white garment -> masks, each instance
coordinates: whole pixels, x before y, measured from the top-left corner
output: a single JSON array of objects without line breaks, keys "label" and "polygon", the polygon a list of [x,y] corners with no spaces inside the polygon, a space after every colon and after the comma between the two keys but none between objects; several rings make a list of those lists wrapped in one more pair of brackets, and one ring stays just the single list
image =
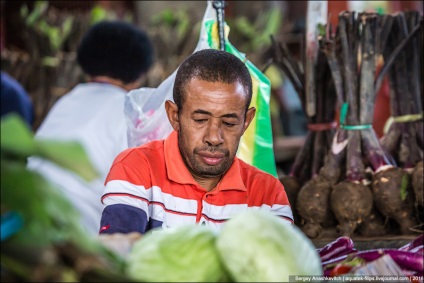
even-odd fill
[{"label": "white garment", "polygon": [[67,141],[77,141],[81,143],[93,165],[101,176],[89,184],[75,174],[45,160],[33,157],[28,159],[28,168],[40,173],[50,181],[58,186],[81,214],[82,222],[88,233],[97,235],[99,231],[100,221],[103,206],[100,199],[104,189],[104,181],[115,158],[119,153],[128,147],[127,138],[127,129],[124,111],[124,107],[126,91],[116,86],[103,83],[84,83],[77,86],[58,100],[51,109],[36,133],[35,138],[39,140],[45,139]]}]

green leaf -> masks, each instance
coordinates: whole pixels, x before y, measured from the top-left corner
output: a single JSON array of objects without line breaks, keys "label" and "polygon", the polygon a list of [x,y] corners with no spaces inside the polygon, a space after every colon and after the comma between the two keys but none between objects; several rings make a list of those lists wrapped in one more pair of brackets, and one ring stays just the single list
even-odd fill
[{"label": "green leaf", "polygon": [[60,64],[60,59],[56,57],[48,56],[46,56],[41,59],[41,63],[43,66],[56,67]]},{"label": "green leaf", "polygon": [[75,234],[79,228],[79,220],[78,215],[68,200],[60,194],[58,189],[54,187],[41,176],[38,173],[27,170],[25,165],[9,161],[4,163],[2,159],[1,174],[1,196],[2,210],[13,211],[17,212],[22,215],[24,222],[23,229],[11,238],[20,238],[19,241],[23,244],[44,246],[49,244],[53,241],[58,241],[66,238],[67,229],[71,229]]},{"label": "green leaf", "polygon": [[408,193],[407,190],[409,184],[408,180],[408,176],[405,174],[402,178],[401,182],[400,195],[402,201],[404,201],[405,200]]},{"label": "green leaf", "polygon": [[184,11],[180,11],[178,14],[178,24],[176,28],[177,29],[177,33],[178,41],[182,40],[182,39],[186,34],[189,30],[190,24],[189,18],[186,12]]},{"label": "green leaf", "polygon": [[87,156],[84,149],[80,143],[76,142],[68,142],[45,140],[36,140],[35,142],[37,150],[37,155],[43,158],[50,160],[66,169],[72,170],[74,172],[78,174],[87,181],[90,181],[96,178],[98,174],[90,161]]},{"label": "green leaf", "polygon": [[36,22],[41,16],[41,15],[47,11],[48,5],[48,1],[35,1],[34,9],[32,11],[27,17],[26,20],[26,24],[29,26],[33,26]]},{"label": "green leaf", "polygon": [[1,150],[12,153],[16,155],[26,157],[32,155],[36,153],[36,149],[35,145],[33,141],[33,135],[31,131],[27,125],[19,115],[15,113],[11,113],[1,118]]},{"label": "green leaf", "polygon": [[318,23],[317,26],[317,28],[319,36],[325,36],[326,34],[326,25],[322,24],[323,23]]},{"label": "green leaf", "polygon": [[29,11],[27,5],[22,5],[20,11],[20,15],[22,18],[26,18],[29,13]]},{"label": "green leaf", "polygon": [[38,156],[45,158],[57,164],[78,174],[87,181],[91,181],[98,176],[98,174],[88,158],[84,149],[78,142],[59,141],[47,140],[34,140],[32,133],[26,124],[19,115],[14,113],[4,116],[1,120],[1,146],[2,154],[6,153],[10,153],[21,157]]}]

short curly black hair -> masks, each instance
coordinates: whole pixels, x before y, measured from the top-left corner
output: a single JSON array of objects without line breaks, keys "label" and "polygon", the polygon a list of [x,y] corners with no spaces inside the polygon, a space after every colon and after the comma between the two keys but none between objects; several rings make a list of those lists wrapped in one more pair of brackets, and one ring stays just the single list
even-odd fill
[{"label": "short curly black hair", "polygon": [[77,60],[83,71],[90,76],[106,76],[123,81],[125,83],[130,83],[134,82],[150,68],[153,63],[153,59],[154,55],[153,46],[147,34],[136,26],[132,24],[122,21],[101,21],[90,28],[83,37],[77,51]]},{"label": "short curly black hair", "polygon": [[223,51],[212,49],[203,49],[192,54],[183,61],[176,74],[173,91],[173,98],[179,110],[180,111],[184,102],[185,94],[185,88],[187,84],[192,78],[196,78],[211,82],[220,82],[230,84],[238,81],[243,87],[247,95],[247,100],[246,111],[248,110],[252,97],[252,80],[248,69],[242,61],[234,55],[225,51]]}]

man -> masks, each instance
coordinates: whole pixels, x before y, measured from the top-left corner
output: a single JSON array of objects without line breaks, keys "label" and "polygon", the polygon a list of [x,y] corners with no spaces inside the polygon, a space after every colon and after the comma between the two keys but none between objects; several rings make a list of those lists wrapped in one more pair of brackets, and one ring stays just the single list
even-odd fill
[{"label": "man", "polygon": [[107,178],[105,192],[102,198],[105,207],[102,216],[100,233],[127,233],[134,232],[143,233],[157,227],[173,227],[190,223],[199,223],[210,226],[219,230],[223,223],[234,215],[248,209],[261,209],[270,211],[292,223],[292,212],[282,184],[274,177],[247,164],[236,157],[240,139],[255,115],[255,108],[249,108],[252,95],[252,81],[248,70],[242,61],[230,53],[211,49],[195,52],[183,62],[177,71],[173,92],[173,98],[175,102],[167,101],[165,106],[169,120],[174,130],[167,139],[148,143],[144,145],[126,150],[116,158]]},{"label": "man", "polygon": [[118,154],[128,147],[124,108],[126,92],[139,86],[153,62],[153,47],[146,33],[134,25],[125,22],[115,21],[103,21],[92,26],[84,36],[77,50],[77,60],[82,69],[88,77],[88,82],[79,84],[55,103],[36,133],[35,139],[50,139],[68,141],[76,141],[82,144],[90,160],[99,173],[99,177],[93,181],[89,183],[71,172],[44,160],[33,158],[29,158],[29,168],[37,171],[50,181],[60,188],[64,195],[71,201],[82,216],[82,224],[91,235],[98,236],[101,215],[103,207],[100,201],[104,187],[104,181],[115,158]]}]

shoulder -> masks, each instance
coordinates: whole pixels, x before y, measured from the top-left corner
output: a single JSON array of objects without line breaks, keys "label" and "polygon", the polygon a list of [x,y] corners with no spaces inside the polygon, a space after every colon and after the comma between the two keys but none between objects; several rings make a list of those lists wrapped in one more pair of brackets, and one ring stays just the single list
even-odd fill
[{"label": "shoulder", "polygon": [[262,184],[261,187],[283,187],[282,183],[275,177],[272,175],[249,164],[240,159],[237,160],[239,160],[241,176],[247,188],[251,187],[253,185]]},{"label": "shoulder", "polygon": [[106,183],[112,180],[125,180],[135,184],[143,184],[145,185],[150,182],[152,174],[160,174],[160,172],[164,171],[165,165],[164,167],[163,141],[153,141],[141,146],[127,149],[118,154],[113,163],[106,179]]},{"label": "shoulder", "polygon": [[163,155],[164,149],[164,140],[155,140],[140,146],[129,148],[121,152],[115,159],[114,164],[119,163],[125,164],[130,166],[135,165],[142,159],[154,161],[159,161]]}]

